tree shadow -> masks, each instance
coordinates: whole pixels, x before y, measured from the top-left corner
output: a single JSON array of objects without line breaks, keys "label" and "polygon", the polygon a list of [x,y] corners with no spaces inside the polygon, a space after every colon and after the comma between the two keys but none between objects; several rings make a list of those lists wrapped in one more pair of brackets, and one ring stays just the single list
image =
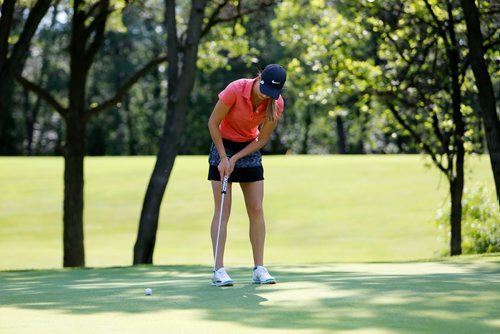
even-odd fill
[{"label": "tree shadow", "polygon": [[[382,330],[406,333],[499,333],[500,326],[500,260],[483,263],[409,263],[299,266],[295,267],[273,267],[272,273],[278,278],[280,284],[265,286],[251,284],[251,273],[249,269],[237,268],[229,271],[236,283],[234,287],[218,288],[210,286],[210,268],[202,266],[151,266],[65,270],[0,272],[0,305],[35,310],[55,310],[69,314],[92,314],[110,312],[128,313],[159,312],[171,310],[203,310],[203,318],[214,321],[238,323],[253,328],[344,330]],[[145,287],[153,288],[153,296],[144,296]]]}]

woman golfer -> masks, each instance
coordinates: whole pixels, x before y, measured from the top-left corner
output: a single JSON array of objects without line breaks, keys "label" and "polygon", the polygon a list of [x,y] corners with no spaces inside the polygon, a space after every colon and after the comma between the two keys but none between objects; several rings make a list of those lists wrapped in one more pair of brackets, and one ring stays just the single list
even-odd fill
[{"label": "woman golfer", "polygon": [[[214,214],[211,226],[211,236],[215,261],[212,283],[217,286],[228,286],[233,285],[233,281],[225,271],[223,261],[227,232],[227,226],[231,209],[231,203],[232,183],[239,183],[243,193],[250,225],[250,237],[253,253],[254,266],[252,279],[254,283],[267,284],[277,283],[275,278],[270,275],[264,265],[264,256],[265,226],[263,207],[264,180],[260,149],[265,145],[274,129],[283,111],[284,103],[281,94],[286,78],[286,72],[282,66],[275,64],[269,64],[255,79],[240,79],[230,83],[219,95],[219,99],[209,119],[208,126],[213,141],[209,155],[209,172],[208,179],[211,180],[214,199]],[[224,176],[228,176],[229,180],[223,206],[222,218],[219,232],[219,222],[221,203],[221,181]]]}]

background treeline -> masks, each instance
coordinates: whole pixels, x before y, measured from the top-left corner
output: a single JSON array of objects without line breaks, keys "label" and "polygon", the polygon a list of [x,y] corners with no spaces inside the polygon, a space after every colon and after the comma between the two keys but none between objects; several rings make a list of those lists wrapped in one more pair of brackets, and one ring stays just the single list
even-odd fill
[{"label": "background treeline", "polygon": [[64,266],[81,266],[85,264],[83,240],[84,159],[86,155],[156,155],[156,162],[145,194],[134,252],[134,263],[152,263],[160,207],[177,154],[207,154],[210,138],[206,124],[219,93],[231,80],[254,77],[267,63],[279,63],[287,67],[288,79],[284,95],[286,103],[285,115],[264,150],[269,154],[297,153],[308,154],[425,153],[448,182],[450,198],[450,254],[461,254],[465,161],[468,154],[489,152],[498,203],[500,196],[500,121],[498,116],[500,40],[499,32],[500,6],[496,1],[452,0],[364,0],[360,1],[328,0],[239,0],[163,0],[122,1],[118,0],[24,0],[3,0],[0,19],[0,155],[63,155],[65,163],[64,182]]},{"label": "background treeline", "polygon": [[[414,100],[437,109],[447,108],[451,98],[442,92],[449,64],[439,59],[439,52],[445,52],[443,42],[434,41],[433,50],[420,40],[418,29],[434,34],[431,14],[417,8],[418,2],[387,2],[386,6],[393,6],[393,12],[379,10],[380,19],[373,15],[370,8],[347,7],[340,2],[325,4],[321,1],[282,1],[273,6],[265,7],[255,16],[240,20],[227,29],[217,29],[201,44],[194,90],[190,96],[186,129],[180,150],[180,154],[206,154],[211,140],[205,124],[219,93],[231,80],[243,77],[252,77],[269,62],[282,63],[290,71],[285,96],[287,105],[284,119],[266,149],[267,153],[415,153],[420,149],[407,131],[394,118],[387,106],[380,103],[381,97],[389,90],[402,86],[409,90],[408,85],[391,76],[408,61],[400,52],[422,57],[421,65],[415,62],[407,75],[409,81],[421,76],[418,86],[435,92],[427,94],[416,92]],[[104,42],[96,57],[88,83],[88,105],[107,99],[144,62],[166,51],[163,0],[145,0],[132,2],[121,8],[108,24]],[[160,140],[166,105],[166,64],[162,63],[145,75],[110,112],[97,116],[89,122],[86,134],[86,154],[91,155],[156,155]],[[55,95],[64,99],[69,68],[67,52],[71,27],[71,8],[68,2],[60,0],[53,3],[38,27],[22,72]],[[16,85],[13,93],[12,136],[7,155],[60,155],[65,140],[62,120],[52,107],[20,85]],[[484,153],[486,148],[481,120],[473,110],[478,108],[472,74],[463,67],[461,106],[467,117],[465,137],[468,152]],[[489,43],[499,43],[493,12],[482,16],[484,29],[498,39]],[[492,48],[488,51],[491,73],[498,71],[498,51]],[[401,21],[405,9],[423,17],[421,21]],[[463,18],[457,38],[463,53],[466,49]],[[29,2],[16,8],[16,17],[20,20],[27,14]],[[432,122],[423,115],[415,119],[432,128]],[[493,3],[482,2],[483,6],[493,7]],[[19,35],[21,26],[13,25]],[[413,113],[412,105],[405,108]],[[495,85],[498,93],[498,76]]]}]

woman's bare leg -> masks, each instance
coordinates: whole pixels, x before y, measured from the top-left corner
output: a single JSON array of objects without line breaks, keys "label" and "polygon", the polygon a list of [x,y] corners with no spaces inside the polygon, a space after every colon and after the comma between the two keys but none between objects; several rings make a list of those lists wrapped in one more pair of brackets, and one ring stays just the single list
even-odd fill
[{"label": "woman's bare leg", "polygon": [[243,192],[250,225],[249,230],[250,239],[252,247],[254,262],[254,266],[263,266],[264,262],[264,247],[266,232],[263,209],[263,200],[264,186],[263,181],[258,181],[254,182],[242,183],[240,185]]}]

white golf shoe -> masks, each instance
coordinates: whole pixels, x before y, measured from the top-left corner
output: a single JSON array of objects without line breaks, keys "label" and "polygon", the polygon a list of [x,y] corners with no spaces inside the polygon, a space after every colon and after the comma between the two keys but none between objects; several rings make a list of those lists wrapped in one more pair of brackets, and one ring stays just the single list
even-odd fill
[{"label": "white golf shoe", "polygon": [[212,285],[220,287],[224,286],[233,286],[234,281],[231,279],[225,270],[224,266],[213,272]]},{"label": "white golf shoe", "polygon": [[260,284],[276,284],[276,280],[273,276],[272,277],[264,266],[258,266],[253,269],[253,275],[252,277],[253,283]]}]

